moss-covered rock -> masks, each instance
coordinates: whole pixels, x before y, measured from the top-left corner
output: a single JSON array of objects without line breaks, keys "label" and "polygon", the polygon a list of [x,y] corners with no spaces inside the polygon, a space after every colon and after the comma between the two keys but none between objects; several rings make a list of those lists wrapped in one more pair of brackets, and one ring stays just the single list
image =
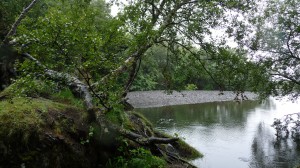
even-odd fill
[{"label": "moss-covered rock", "polygon": [[11,98],[0,101],[0,165],[3,167],[19,167],[23,165],[27,167],[87,167],[92,164],[92,161],[88,161],[85,156],[86,151],[80,143],[81,139],[85,138],[88,131],[84,123],[83,112],[82,110],[69,105],[58,103],[51,100],[40,98]]}]

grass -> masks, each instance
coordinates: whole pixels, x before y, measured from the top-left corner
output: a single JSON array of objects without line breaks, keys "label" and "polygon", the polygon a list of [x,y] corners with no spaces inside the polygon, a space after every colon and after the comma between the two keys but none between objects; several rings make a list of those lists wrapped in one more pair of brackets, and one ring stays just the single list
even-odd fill
[{"label": "grass", "polygon": [[73,106],[80,107],[78,108],[83,108],[84,106],[82,100],[75,98],[71,91],[68,89],[64,89],[62,90],[57,93],[51,95],[51,99],[52,99],[58,102],[61,102],[72,105]]},{"label": "grass", "polygon": [[70,89],[66,88],[67,87],[60,88],[58,87],[54,84],[48,81],[49,82],[41,81],[36,81],[38,80],[28,82],[20,83],[20,81],[26,81],[21,78],[16,82],[5,89],[4,91],[0,92],[0,100],[3,99],[10,99],[16,97],[32,97],[37,98],[41,97],[49,99],[62,103],[67,104],[81,108],[84,108],[83,101],[77,98],[75,98]]},{"label": "grass", "polygon": [[120,168],[118,167],[127,168],[141,168],[139,167],[148,168],[162,168],[167,167],[167,162],[161,158],[153,155],[151,153],[149,150],[142,148],[138,148],[129,150],[125,148],[121,148],[128,150],[128,151],[117,157],[107,163],[106,167],[113,168]]}]

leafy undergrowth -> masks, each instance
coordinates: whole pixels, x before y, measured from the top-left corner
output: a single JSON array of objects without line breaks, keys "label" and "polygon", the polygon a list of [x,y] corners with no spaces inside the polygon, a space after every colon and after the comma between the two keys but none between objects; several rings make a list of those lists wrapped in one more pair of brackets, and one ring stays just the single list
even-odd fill
[{"label": "leafy undergrowth", "polygon": [[[118,148],[118,151],[122,153],[118,156],[112,159],[110,159],[106,165],[106,167],[111,168],[121,168],[119,167],[126,168],[141,168],[139,167],[148,168],[163,168],[167,166],[167,162],[163,159],[159,157],[152,155],[152,154],[149,150],[142,148],[131,149],[129,150],[123,146],[122,146]],[[127,146],[128,148],[128,143]]]},{"label": "leafy undergrowth", "polygon": [[54,83],[47,81],[39,81],[35,80],[28,82],[27,80],[23,80],[23,78],[19,79],[13,84],[8,87],[0,93],[0,100],[5,99],[11,99],[16,97],[31,98],[43,98],[57,102],[64,104],[69,104],[67,105],[75,106],[82,109],[84,108],[83,103],[80,99],[75,98],[71,91],[67,88],[58,88]]}]

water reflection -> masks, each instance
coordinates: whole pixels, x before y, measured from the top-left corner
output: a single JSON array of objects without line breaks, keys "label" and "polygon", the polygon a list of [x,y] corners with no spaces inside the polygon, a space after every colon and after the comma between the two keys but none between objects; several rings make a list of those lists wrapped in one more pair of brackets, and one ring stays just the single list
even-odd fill
[{"label": "water reflection", "polygon": [[273,128],[270,127],[275,117],[283,116],[286,113],[294,113],[297,109],[297,105],[292,105],[288,103],[281,103],[273,99],[262,103],[255,101],[249,101],[241,103],[229,102],[208,103],[195,105],[185,105],[154,108],[136,109],[142,113],[159,129],[170,134],[176,133],[185,138],[186,142],[205,154],[204,158],[193,161],[194,164],[203,168],[233,167],[241,168],[245,167],[261,168],[266,167],[291,168],[300,163],[299,159],[300,153],[295,143],[289,140],[277,142],[275,137]]},{"label": "water reflection", "polygon": [[[242,126],[245,122],[247,118],[247,111],[253,110],[260,103],[255,101],[249,102],[238,103],[234,102],[218,102],[201,104],[172,106],[151,108],[141,109],[137,109],[140,111],[148,118],[152,121],[156,122],[162,119],[174,119],[174,120],[178,126],[185,126],[186,124],[191,125],[198,125],[209,126],[213,125],[218,124],[224,125],[226,127],[230,127],[230,125],[237,126],[237,125]],[[173,125],[167,124],[166,127],[170,127]]]},{"label": "water reflection", "polygon": [[276,167],[285,168],[292,168],[300,162],[299,155],[300,157],[300,152],[298,147],[297,144],[290,139],[283,139],[279,140],[274,137],[274,134],[271,134],[272,131],[268,130],[270,129],[269,125],[266,125],[262,123],[261,122],[258,126],[255,137],[254,137],[252,146],[251,148],[252,152],[252,156],[251,160],[250,165],[251,168],[259,168],[263,167],[268,168],[268,167],[272,168]]}]

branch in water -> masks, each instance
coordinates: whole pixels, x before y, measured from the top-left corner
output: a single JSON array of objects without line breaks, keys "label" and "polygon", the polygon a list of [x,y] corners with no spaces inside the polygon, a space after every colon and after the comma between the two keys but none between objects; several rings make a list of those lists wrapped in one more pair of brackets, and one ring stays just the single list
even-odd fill
[{"label": "branch in water", "polygon": [[167,138],[151,137],[145,137],[141,135],[121,128],[117,128],[117,129],[121,134],[129,139],[130,139],[142,145],[159,144],[166,144],[174,142],[179,140],[179,138]]}]

